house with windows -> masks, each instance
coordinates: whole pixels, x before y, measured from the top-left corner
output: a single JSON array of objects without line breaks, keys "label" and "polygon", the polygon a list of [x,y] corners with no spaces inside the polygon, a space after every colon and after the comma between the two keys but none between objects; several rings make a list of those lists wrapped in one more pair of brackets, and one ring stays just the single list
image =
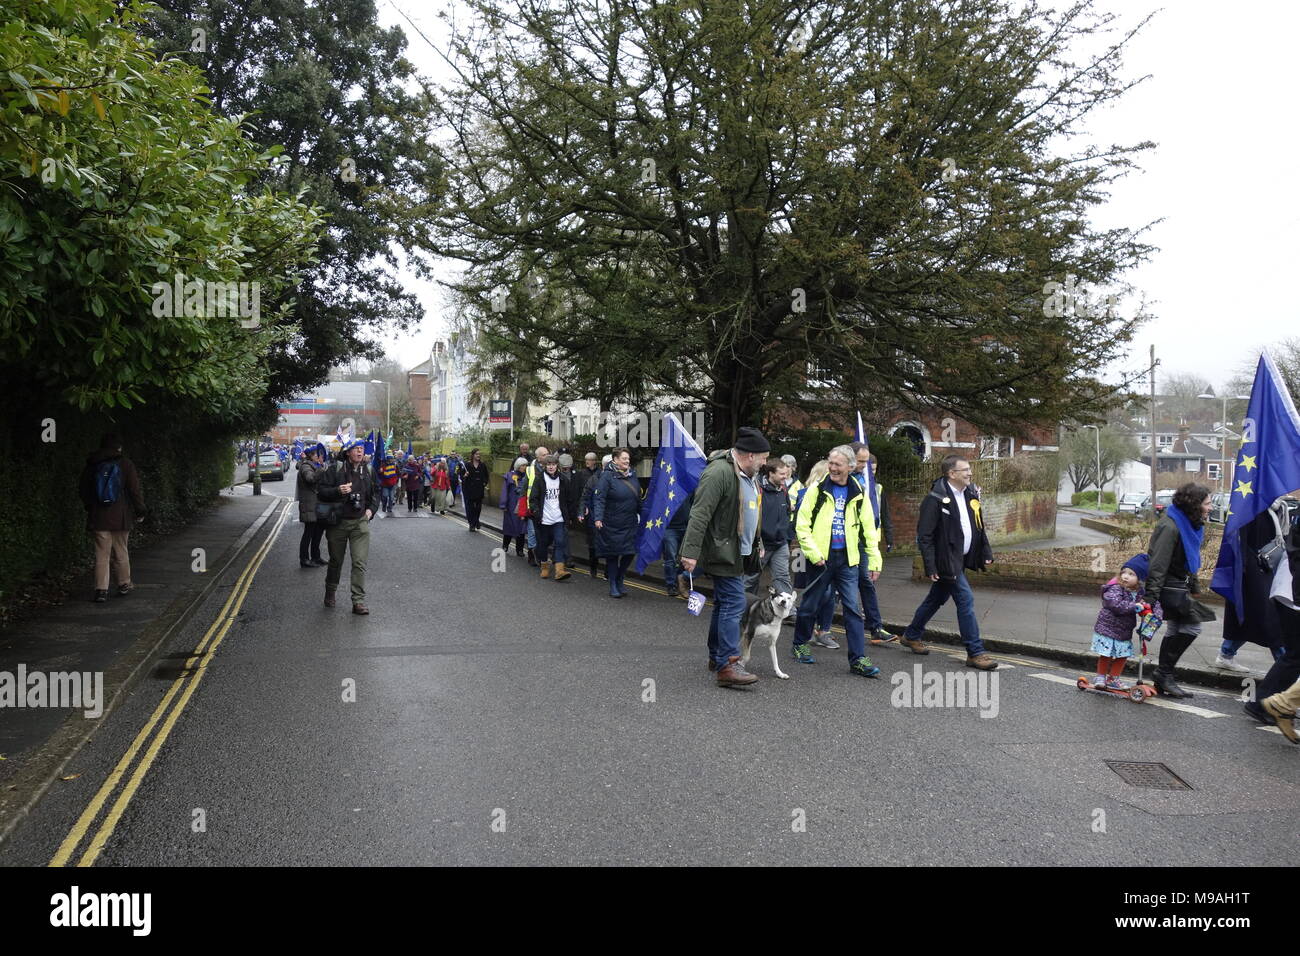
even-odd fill
[{"label": "house with windows", "polygon": [[[1171,488],[1189,481],[1199,481],[1214,490],[1225,490],[1227,473],[1235,459],[1240,437],[1229,430],[1192,430],[1194,426],[1186,424],[1172,426],[1167,423],[1157,423],[1155,432],[1157,447],[1155,456],[1158,488]],[[1140,459],[1146,466],[1152,464],[1150,432],[1145,436],[1136,434],[1142,449]]]}]

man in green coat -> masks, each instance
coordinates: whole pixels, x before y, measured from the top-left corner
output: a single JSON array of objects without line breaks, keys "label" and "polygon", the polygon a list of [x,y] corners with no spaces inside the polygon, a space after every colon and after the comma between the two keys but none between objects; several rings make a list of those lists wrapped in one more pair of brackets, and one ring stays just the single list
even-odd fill
[{"label": "man in green coat", "polygon": [[747,568],[758,570],[761,553],[761,492],[755,476],[770,454],[770,444],[757,428],[741,427],[731,450],[713,452],[694,492],[691,515],[682,541],[679,562],[684,570],[693,574],[697,569],[713,578],[714,606],[708,637],[709,671],[716,671],[718,686],[744,686],[758,681],[757,676],[747,672],[740,664],[740,624],[746,605],[744,578]]}]

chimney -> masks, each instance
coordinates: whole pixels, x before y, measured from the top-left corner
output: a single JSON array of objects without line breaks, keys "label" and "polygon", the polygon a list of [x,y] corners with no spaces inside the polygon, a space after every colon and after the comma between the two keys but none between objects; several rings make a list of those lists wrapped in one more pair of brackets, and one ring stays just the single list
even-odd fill
[{"label": "chimney", "polygon": [[1178,441],[1179,450],[1185,453],[1187,448],[1186,443],[1189,438],[1189,426],[1185,424],[1180,425]]}]

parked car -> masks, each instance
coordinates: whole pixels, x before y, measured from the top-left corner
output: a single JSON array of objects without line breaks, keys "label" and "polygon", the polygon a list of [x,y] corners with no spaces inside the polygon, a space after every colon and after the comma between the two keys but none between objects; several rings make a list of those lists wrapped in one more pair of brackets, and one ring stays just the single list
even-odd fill
[{"label": "parked car", "polygon": [[[258,457],[258,466],[256,470],[263,478],[272,478],[283,481],[285,477],[286,469],[282,467],[281,460],[274,450],[261,452]],[[252,481],[254,477],[254,470],[250,463],[249,472],[249,480]]]},{"label": "parked car", "polygon": [[1149,495],[1139,492],[1123,494],[1117,505],[1117,512],[1140,514],[1149,508]]},{"label": "parked car", "polygon": [[1157,491],[1154,507],[1154,516],[1157,518],[1161,516],[1166,508],[1171,504],[1175,491],[1171,489]]},{"label": "parked car", "polygon": [[1231,495],[1226,492],[1218,492],[1211,495],[1211,510],[1209,516],[1209,521],[1220,523],[1226,523],[1227,514],[1230,508]]}]

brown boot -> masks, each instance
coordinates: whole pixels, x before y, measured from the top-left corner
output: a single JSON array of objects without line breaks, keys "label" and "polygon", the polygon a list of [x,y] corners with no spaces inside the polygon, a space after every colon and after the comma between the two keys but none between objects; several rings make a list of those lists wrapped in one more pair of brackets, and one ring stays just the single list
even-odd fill
[{"label": "brown boot", "polygon": [[544,579],[550,577],[551,566],[551,562],[547,561],[543,561],[539,564],[541,568],[540,573],[540,577]]},{"label": "brown boot", "polygon": [[982,653],[973,657],[968,656],[966,666],[988,671],[992,671],[998,669],[998,664],[992,657],[985,653]]},{"label": "brown boot", "polygon": [[327,588],[325,593],[324,602],[324,606],[332,608],[336,606],[335,589]]},{"label": "brown boot", "polygon": [[362,603],[354,602],[352,606],[352,613],[359,615],[367,615],[370,613],[367,607]]},{"label": "brown boot", "polygon": [[730,657],[728,665],[718,671],[716,679],[719,686],[744,686],[752,684],[758,681],[758,676],[747,672],[740,663],[740,657]]},{"label": "brown boot", "polygon": [[1297,733],[1294,724],[1296,714],[1283,707],[1278,699],[1278,694],[1264,699],[1260,703],[1262,708],[1273,720],[1283,735],[1293,743],[1300,743],[1300,737]]},{"label": "brown boot", "polygon": [[928,648],[920,639],[910,639],[903,635],[898,640],[900,644],[909,648],[914,654],[921,655],[926,655],[930,652]]},{"label": "brown boot", "polygon": [[561,581],[571,577],[571,573],[567,571],[566,567],[564,562],[555,562],[555,568],[554,579],[557,581]]}]

